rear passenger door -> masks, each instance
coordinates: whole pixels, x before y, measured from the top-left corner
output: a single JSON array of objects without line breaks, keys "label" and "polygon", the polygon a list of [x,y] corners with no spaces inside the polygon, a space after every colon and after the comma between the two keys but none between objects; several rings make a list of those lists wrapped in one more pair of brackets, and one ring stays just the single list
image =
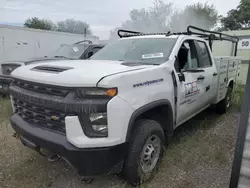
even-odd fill
[{"label": "rear passenger door", "polygon": [[212,55],[207,44],[203,41],[195,41],[196,48],[197,50],[199,65],[198,65],[200,70],[201,69],[204,71],[202,75],[204,76],[204,78],[202,82],[204,89],[204,93],[203,91],[202,101],[201,101],[204,105],[205,106],[209,105],[216,97],[217,84],[218,80],[218,74],[216,66],[213,62],[211,56]]}]

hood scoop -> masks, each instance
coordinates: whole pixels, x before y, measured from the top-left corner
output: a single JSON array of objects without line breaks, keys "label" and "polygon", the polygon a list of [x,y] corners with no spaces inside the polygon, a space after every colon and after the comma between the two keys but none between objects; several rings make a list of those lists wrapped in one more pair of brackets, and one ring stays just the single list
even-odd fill
[{"label": "hood scoop", "polygon": [[37,66],[31,69],[31,70],[44,72],[57,73],[63,72],[74,68],[70,67],[66,67],[56,66]]}]

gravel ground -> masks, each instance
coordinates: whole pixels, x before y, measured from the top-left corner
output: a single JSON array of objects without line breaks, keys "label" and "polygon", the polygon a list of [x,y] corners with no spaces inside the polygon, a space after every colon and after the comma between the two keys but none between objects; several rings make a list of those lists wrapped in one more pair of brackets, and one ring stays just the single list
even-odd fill
[{"label": "gravel ground", "polygon": [[[236,135],[239,118],[239,112],[233,109],[228,113],[223,115],[219,115],[210,110],[205,111],[176,130],[174,138],[167,151],[158,173],[157,173],[152,181],[140,187],[175,188],[208,188],[213,187],[224,188],[228,187],[236,139]],[[0,171],[0,187],[3,188],[39,188],[43,187],[60,188],[86,188],[109,187],[117,188],[130,187],[120,176],[102,176],[98,177],[90,184],[85,184],[74,170],[67,163],[62,160],[56,163],[49,163],[46,158],[39,155],[35,152],[23,146],[19,141],[12,137],[13,131],[10,126],[7,118],[10,114],[8,101],[0,101]]]}]

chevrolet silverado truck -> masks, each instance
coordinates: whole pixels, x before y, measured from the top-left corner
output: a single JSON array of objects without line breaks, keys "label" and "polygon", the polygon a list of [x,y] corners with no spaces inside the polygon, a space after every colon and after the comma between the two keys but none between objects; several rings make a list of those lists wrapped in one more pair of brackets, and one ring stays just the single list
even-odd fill
[{"label": "chevrolet silverado truck", "polygon": [[12,71],[21,66],[23,66],[36,63],[55,61],[82,59],[87,59],[89,58],[95,53],[104,47],[105,44],[94,44],[90,41],[89,40],[85,40],[72,44],[64,44],[56,51],[47,56],[39,58],[33,58],[28,60],[22,61],[15,61],[5,62],[1,64],[1,67],[2,73],[0,76],[0,93],[5,97],[8,93],[9,84],[10,84],[12,80],[10,75]]},{"label": "chevrolet silverado truck", "polygon": [[216,109],[222,113],[227,111],[231,104],[231,95],[239,73],[240,59],[236,57],[213,57],[211,50],[213,40],[230,40],[235,47],[235,56],[237,52],[238,37],[207,31],[189,25],[187,32],[179,33],[163,33],[149,34],[122,30],[118,32],[120,39],[108,44],[88,60],[57,61],[48,63],[28,65],[14,70],[11,74],[14,80],[10,87],[11,101],[14,113],[11,119],[11,124],[17,136],[24,145],[40,152],[48,151],[69,162],[83,177],[93,177],[101,174],[124,173],[126,179],[133,185],[137,185],[151,178],[158,166],[176,128],[200,112],[212,105],[216,105]]}]

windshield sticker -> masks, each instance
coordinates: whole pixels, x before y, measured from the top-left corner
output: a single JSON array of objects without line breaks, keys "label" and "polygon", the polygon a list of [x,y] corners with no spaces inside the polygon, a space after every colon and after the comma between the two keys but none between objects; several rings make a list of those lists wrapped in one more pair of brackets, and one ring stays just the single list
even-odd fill
[{"label": "windshield sticker", "polygon": [[76,47],[73,47],[73,49],[76,53],[77,52],[80,50]]},{"label": "windshield sticker", "polygon": [[160,58],[164,57],[164,54],[162,53],[154,53],[150,54],[146,54],[142,55],[142,59],[149,59],[156,58]]}]

